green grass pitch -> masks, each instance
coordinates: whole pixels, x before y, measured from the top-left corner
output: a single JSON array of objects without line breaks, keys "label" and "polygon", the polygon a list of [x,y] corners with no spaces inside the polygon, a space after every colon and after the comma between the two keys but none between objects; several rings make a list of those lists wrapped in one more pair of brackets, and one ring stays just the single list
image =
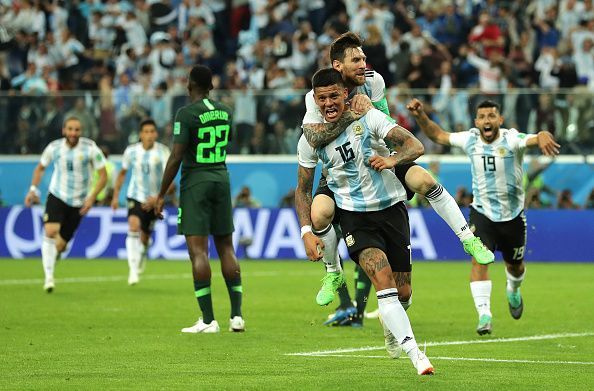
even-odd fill
[{"label": "green grass pitch", "polygon": [[[491,336],[478,336],[475,331],[477,319],[468,284],[469,262],[415,262],[413,276],[413,305],[408,311],[418,343],[427,345],[427,353],[436,369],[435,377],[418,377],[408,358],[389,360],[383,347],[383,335],[377,319],[366,319],[363,329],[328,327],[321,325],[334,306],[322,308],[314,303],[323,267],[306,261],[242,261],[246,333],[228,332],[229,301],[218,261],[212,261],[214,313],[222,328],[221,334],[183,335],[179,330],[194,323],[199,315],[188,262],[150,261],[139,286],[127,287],[127,263],[120,260],[61,260],[56,268],[56,291],[47,295],[42,289],[42,269],[40,260],[5,260],[0,261],[0,389],[239,389],[342,390],[425,389],[511,390],[594,389],[594,300],[592,279],[594,268],[593,264],[527,264],[527,278],[522,289],[526,307],[522,320],[514,321],[507,310],[503,264],[497,263],[490,268],[493,283],[492,304],[494,332]],[[378,308],[373,290],[367,309]],[[350,289],[354,263],[347,262]]]}]

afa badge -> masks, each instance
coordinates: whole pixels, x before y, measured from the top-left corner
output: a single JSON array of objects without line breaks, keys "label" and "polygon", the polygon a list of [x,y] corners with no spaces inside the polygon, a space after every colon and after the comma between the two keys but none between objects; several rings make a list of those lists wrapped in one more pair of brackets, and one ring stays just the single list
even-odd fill
[{"label": "afa badge", "polygon": [[355,244],[355,240],[353,236],[350,234],[348,234],[345,239],[345,241],[348,247],[350,247],[354,245]]},{"label": "afa badge", "polygon": [[354,134],[358,136],[363,134],[363,128],[362,124],[359,121],[355,121],[353,125],[353,130]]},{"label": "afa badge", "polygon": [[506,154],[506,149],[503,147],[499,147],[497,151],[499,156],[504,157]]}]

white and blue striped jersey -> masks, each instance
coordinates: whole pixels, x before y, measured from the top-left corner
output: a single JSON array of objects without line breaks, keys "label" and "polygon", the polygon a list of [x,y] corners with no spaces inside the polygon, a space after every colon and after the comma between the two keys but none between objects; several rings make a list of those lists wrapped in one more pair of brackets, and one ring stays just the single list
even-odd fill
[{"label": "white and blue striped jersey", "polygon": [[480,136],[480,129],[473,128],[468,131],[450,134],[450,144],[462,148],[471,160],[473,207],[492,221],[497,222],[510,221],[520,214],[524,207],[523,171],[522,164],[527,139],[536,136],[520,133],[515,129],[500,129],[498,138],[490,144],[483,141]]},{"label": "white and blue striped jersey", "polygon": [[69,206],[78,208],[82,206],[90,190],[93,170],[102,169],[105,165],[105,157],[94,141],[87,138],[81,137],[75,147],[71,148],[64,137],[50,143],[44,150],[40,159],[40,164],[44,167],[48,167],[51,162],[54,162],[54,170],[50,181],[49,192],[61,200]]},{"label": "white and blue striped jersey", "polygon": [[[369,97],[374,105],[382,101],[385,97],[385,82],[382,76],[378,73],[372,70],[367,70],[365,74],[366,76],[365,82],[362,86],[358,86],[349,93],[348,100],[349,100],[356,94],[364,94]],[[306,113],[301,124],[323,123],[324,119],[320,110],[315,101],[313,90],[311,90],[305,95]]]},{"label": "white and blue striped jersey", "polygon": [[401,201],[406,200],[406,193],[403,186],[392,170],[375,171],[369,164],[369,158],[375,154],[386,157],[390,155],[383,140],[391,129],[396,126],[394,120],[377,109],[372,109],[359,120],[352,123],[334,140],[323,148],[314,149],[309,145],[304,136],[300,138],[298,145],[298,160],[300,165],[307,168],[315,168],[319,159],[328,173],[327,184],[334,194],[336,203],[339,208],[351,211],[363,212],[383,210]]},{"label": "white and blue striped jersey", "polygon": [[147,197],[156,195],[159,192],[165,167],[170,154],[169,148],[156,141],[152,148],[148,150],[144,149],[140,141],[127,147],[123,154],[122,167],[125,170],[131,170],[131,177],[127,192],[127,198],[136,200],[141,203],[145,202]]}]

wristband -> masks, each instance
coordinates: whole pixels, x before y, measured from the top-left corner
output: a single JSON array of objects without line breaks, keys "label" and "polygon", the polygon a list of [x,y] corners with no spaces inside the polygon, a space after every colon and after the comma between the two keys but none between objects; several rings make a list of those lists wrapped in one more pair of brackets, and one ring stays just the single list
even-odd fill
[{"label": "wristband", "polygon": [[311,225],[306,225],[302,227],[301,228],[301,236],[302,240],[304,236],[307,232],[308,233],[312,232],[312,228]]},{"label": "wristband", "polygon": [[35,195],[39,196],[40,192],[38,188],[34,185],[31,185],[29,191],[29,192],[33,192]]}]

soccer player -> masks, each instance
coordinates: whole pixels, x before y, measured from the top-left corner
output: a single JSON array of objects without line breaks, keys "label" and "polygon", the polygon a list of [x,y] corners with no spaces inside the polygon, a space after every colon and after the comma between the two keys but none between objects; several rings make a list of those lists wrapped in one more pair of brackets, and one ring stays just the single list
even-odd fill
[{"label": "soccer player", "polygon": [[139,142],[128,146],[124,152],[122,162],[122,168],[116,179],[111,206],[115,211],[118,207],[119,194],[127,173],[131,169],[131,177],[127,192],[128,218],[129,231],[126,240],[126,247],[129,269],[128,285],[136,285],[139,281],[139,275],[143,270],[150,239],[156,217],[154,213],[142,209],[142,204],[151,196],[155,196],[159,191],[163,174],[170,152],[168,147],[156,141],[158,135],[155,121],[149,118],[144,120],[140,123]]},{"label": "soccer player", "polygon": [[[560,146],[549,132],[541,131],[534,135],[527,135],[516,130],[501,128],[503,121],[498,104],[488,100],[481,102],[477,108],[474,128],[464,132],[452,133],[443,130],[434,122],[429,119],[419,99],[413,99],[408,103],[407,108],[415,118],[418,125],[427,136],[436,143],[460,147],[469,156],[471,163],[473,201],[470,208],[470,227],[480,237],[489,249],[501,251],[506,267],[507,284],[506,290],[510,313],[515,320],[522,316],[524,305],[520,290],[525,274],[526,219],[524,213],[524,190],[522,185],[523,175],[522,161],[524,152],[527,147],[539,147],[546,156],[558,155]],[[480,336],[492,332],[492,314],[490,310],[490,300],[492,284],[488,274],[488,266],[479,264],[473,256],[470,280],[470,287],[479,319],[477,331]]]},{"label": "soccer player", "polygon": [[242,317],[241,307],[242,301],[242,287],[240,269],[232,244],[233,223],[229,176],[225,162],[232,120],[231,109],[221,103],[209,99],[209,91],[213,88],[211,70],[204,66],[198,65],[193,67],[189,75],[188,88],[191,103],[177,111],[173,129],[174,145],[166,166],[159,193],[156,198],[147,200],[147,207],[153,207],[157,216],[161,217],[166,193],[181,165],[182,169],[180,188],[180,204],[178,212],[178,233],[185,235],[192,267],[195,293],[202,315],[194,325],[181,330],[185,333],[215,333],[221,330],[214,316],[211,295],[211,271],[208,255],[208,236],[213,235],[215,246],[220,258],[222,271],[228,290],[231,303],[230,330],[236,332],[245,331],[245,323]]},{"label": "soccer player", "polygon": [[[433,208],[446,222],[462,242],[465,252],[473,256],[481,263],[487,264],[493,262],[494,256],[469,229],[466,221],[455,200],[441,184],[437,183],[431,174],[414,162],[393,167],[398,178],[405,187],[409,201],[417,193],[424,196],[430,203]],[[383,78],[379,73],[366,69],[366,57],[362,49],[363,42],[356,33],[348,32],[338,37],[330,46],[330,56],[332,67],[340,72],[347,87],[353,110],[359,111],[363,108],[357,102],[365,102],[358,99],[357,94],[367,95],[377,109],[389,115],[388,105],[385,96],[385,84]],[[338,262],[337,251],[333,250],[338,241],[329,216],[333,216],[334,204],[333,196],[325,184],[325,179],[321,177],[312,207],[312,217],[315,233],[322,238],[327,274],[324,278],[322,287],[317,297],[318,304],[323,305],[329,304],[334,298],[335,287],[340,286],[340,277],[334,265]],[[352,119],[350,111],[338,121],[333,123],[324,123],[324,119],[314,99],[313,90],[307,94],[305,99],[307,111],[303,120],[303,132],[309,144],[315,148],[325,146],[337,136]],[[357,314],[353,319],[355,325],[362,321],[370,285],[364,274],[357,268],[359,279],[356,283]],[[342,287],[339,291],[342,311],[336,314],[349,314],[345,307],[350,306],[350,299]]]},{"label": "soccer player", "polygon": [[[76,117],[72,116],[65,119],[62,130],[63,138],[51,142],[44,150],[41,156],[40,161],[34,170],[29,191],[24,200],[24,204],[29,207],[38,200],[39,196],[38,186],[46,169],[50,163],[54,162],[54,170],[51,178],[44,216],[44,236],[41,248],[43,266],[45,275],[44,290],[50,294],[55,288],[54,271],[56,261],[64,250],[76,231],[83,216],[90,210],[97,196],[106,183],[105,157],[94,141],[87,138],[81,137],[82,129],[81,121]],[[99,171],[99,179],[91,191],[90,185],[94,169]]]},{"label": "soccer player", "polygon": [[[298,145],[298,183],[295,200],[306,252],[310,260],[319,259],[318,247],[322,241],[311,232],[311,213],[313,176],[319,159],[327,171],[327,184],[334,194],[342,232],[351,257],[365,272],[375,287],[384,330],[395,337],[393,348],[407,353],[419,375],[431,374],[435,371],[424,353],[419,350],[404,306],[408,306],[411,291],[411,277],[410,230],[405,202],[406,190],[391,169],[377,170],[374,168],[390,154],[382,140],[388,140],[399,152],[392,160],[396,164],[410,163],[423,154],[424,149],[422,143],[388,116],[377,109],[371,109],[362,118],[347,125],[337,138],[324,147],[313,149],[302,136]],[[317,71],[312,80],[315,100],[328,123],[339,122],[345,108],[348,91],[339,72],[331,67]]]}]

